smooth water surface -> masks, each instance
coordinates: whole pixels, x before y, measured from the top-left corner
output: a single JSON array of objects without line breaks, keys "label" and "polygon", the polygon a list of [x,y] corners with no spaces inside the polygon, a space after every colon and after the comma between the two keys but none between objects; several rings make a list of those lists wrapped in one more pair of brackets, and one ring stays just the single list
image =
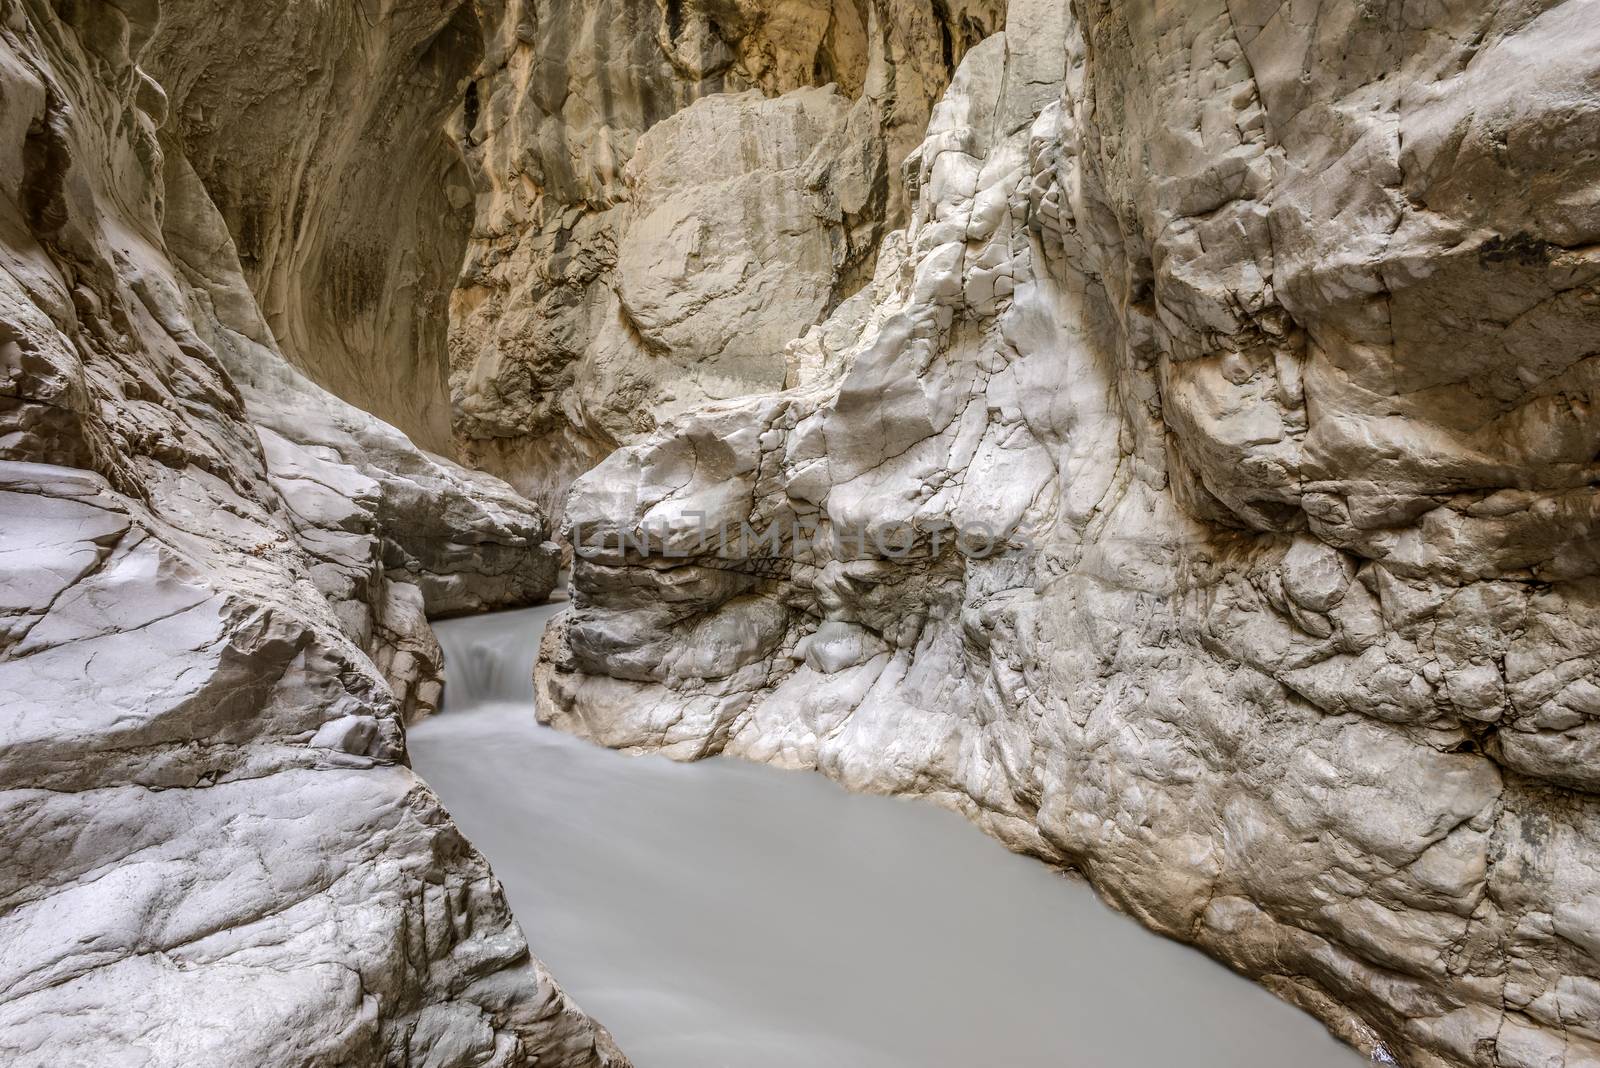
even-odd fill
[{"label": "smooth water surface", "polygon": [[534,949],[579,1004],[605,1024],[639,1068],[1269,1068],[1359,1065],[1364,1059],[1334,1041],[1317,1022],[1186,947],[1159,938],[1101,904],[1088,888],[1004,849],[958,816],[925,803],[849,795],[821,776],[717,759],[691,765],[606,751],[535,723],[530,677],[539,634],[557,606],[440,624],[450,680],[445,711],[410,732],[412,761],[495,868]]}]

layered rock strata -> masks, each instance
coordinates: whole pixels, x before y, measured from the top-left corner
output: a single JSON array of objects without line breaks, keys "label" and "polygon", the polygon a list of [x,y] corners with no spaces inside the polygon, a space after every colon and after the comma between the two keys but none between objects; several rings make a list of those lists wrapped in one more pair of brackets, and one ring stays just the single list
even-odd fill
[{"label": "layered rock strata", "polygon": [[245,281],[227,228],[183,156],[157,139],[166,94],[136,63],[158,17],[154,2],[0,0],[0,658],[0,1033],[0,1059],[9,1064],[623,1064],[604,1032],[574,1007],[531,956],[491,873],[405,763],[402,721],[436,702],[438,654],[423,615],[542,600],[555,578],[542,514],[503,485],[422,453],[405,436],[310,385],[282,357]]},{"label": "layered rock strata", "polygon": [[571,611],[548,634],[538,678],[548,719],[605,743],[692,758],[720,752],[822,771],[856,789],[925,795],[960,809],[1012,846],[1084,873],[1107,898],[1162,933],[1192,942],[1307,1009],[1372,1056],[1415,1066],[1600,1064],[1600,511],[1600,416],[1593,404],[1600,324],[1600,7],[1589,0],[1517,5],[1131,4],[1013,0],[1002,33],[971,49],[907,167],[911,222],[879,249],[874,280],[786,351],[790,389],[687,411],[577,481],[566,514],[578,552]]}]

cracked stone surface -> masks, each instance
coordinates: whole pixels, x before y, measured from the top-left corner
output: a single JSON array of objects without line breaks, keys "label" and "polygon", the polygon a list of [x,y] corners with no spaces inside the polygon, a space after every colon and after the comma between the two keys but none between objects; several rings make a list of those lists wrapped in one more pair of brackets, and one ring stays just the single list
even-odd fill
[{"label": "cracked stone surface", "polygon": [[546,509],[433,453],[454,451],[564,511],[577,542],[573,610],[547,636],[538,680],[551,721],[614,746],[761,759],[954,806],[1014,848],[1084,873],[1116,906],[1251,975],[1381,1061],[1490,1068],[1600,1064],[1600,414],[1600,3],[1280,0],[514,0],[256,4],[141,0],[0,0],[0,828],[0,1059],[7,1063],[623,1065],[622,1056],[531,957],[489,870],[406,766],[402,724],[437,707],[440,657],[425,618],[541,601],[556,580]]},{"label": "cracked stone surface", "polygon": [[532,956],[488,868],[406,764],[402,723],[437,704],[439,654],[424,617],[543,600],[556,577],[544,516],[503,484],[420,451],[403,434],[314,387],[281,355],[247,284],[227,228],[177,144],[157,138],[167,96],[137,62],[155,27],[155,3],[0,0],[0,579],[0,994],[0,1061],[15,1064],[623,1065],[607,1034],[573,1005]]},{"label": "cracked stone surface", "polygon": [[822,771],[856,789],[927,796],[959,809],[1013,847],[1083,872],[1106,898],[1160,932],[1192,942],[1318,1016],[1360,1049],[1410,1066],[1600,1065],[1600,414],[1593,405],[1600,317],[1600,6],[1590,0],[1525,4],[1155,3],[1012,1],[1001,32],[970,49],[905,169],[910,224],[879,247],[873,279],[785,350],[785,389],[686,409],[576,481],[565,517],[579,552],[570,611],[548,632],[537,678],[550,721],[608,744],[695,758],[718,752]]}]

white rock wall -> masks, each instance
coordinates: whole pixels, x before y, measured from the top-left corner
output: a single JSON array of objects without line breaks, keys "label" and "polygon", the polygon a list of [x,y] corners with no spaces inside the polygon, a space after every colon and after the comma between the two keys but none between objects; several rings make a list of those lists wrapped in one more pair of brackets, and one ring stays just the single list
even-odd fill
[{"label": "white rock wall", "polygon": [[[580,553],[569,614],[548,636],[539,679],[551,720],[609,744],[693,758],[717,751],[822,771],[857,789],[926,795],[962,810],[1014,847],[1084,872],[1107,898],[1161,932],[1195,943],[1320,1017],[1358,1047],[1413,1065],[1600,1064],[1600,818],[1593,744],[1600,690],[1599,418],[1590,402],[1600,321],[1600,178],[1592,149],[1600,119],[1600,8],[1588,0],[1532,5],[1014,2],[1003,33],[970,50],[908,167],[912,221],[881,248],[875,281],[789,350],[789,390],[687,412],[577,481],[566,511]],[[819,525],[813,546],[738,543],[741,522],[758,531]]]},{"label": "white rock wall", "polygon": [[405,762],[402,721],[437,703],[439,654],[422,615],[542,600],[555,578],[543,515],[501,484],[425,455],[397,431],[314,388],[281,357],[242,275],[230,235],[185,160],[157,142],[165,96],[136,63],[156,21],[154,3],[0,1],[0,628],[0,1060],[7,1064],[622,1065],[605,1033],[574,1007],[531,955],[494,878]]},{"label": "white rock wall", "polygon": [[922,138],[929,112],[964,52],[1001,23],[999,0],[672,0],[486,0],[385,0],[379,4],[267,3],[240,9],[224,0],[167,0],[144,62],[168,94],[163,140],[192,163],[237,245],[245,274],[279,349],[314,382],[409,433],[419,444],[503,476],[555,514],[573,477],[688,406],[782,386],[784,344],[820,320],[867,279],[882,232],[906,217],[900,163]]},{"label": "white rock wall", "polygon": [[484,55],[451,126],[474,185],[476,217],[460,282],[452,298],[449,364],[455,428],[463,455],[558,513],[570,482],[618,446],[652,432],[661,421],[699,403],[772,390],[784,382],[783,345],[824,317],[866,281],[882,232],[906,216],[899,164],[922,137],[929,112],[965,50],[999,26],[998,0],[598,0],[499,0],[480,5]]}]

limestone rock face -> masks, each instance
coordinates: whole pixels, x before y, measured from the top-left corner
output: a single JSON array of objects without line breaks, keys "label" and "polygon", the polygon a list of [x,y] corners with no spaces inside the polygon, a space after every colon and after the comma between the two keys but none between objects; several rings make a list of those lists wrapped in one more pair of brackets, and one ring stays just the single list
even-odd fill
[{"label": "limestone rock face", "polygon": [[883,241],[872,281],[786,350],[786,390],[688,410],[577,481],[566,514],[578,550],[573,607],[547,635],[538,679],[550,719],[603,742],[691,758],[722,752],[822,771],[857,789],[925,795],[960,809],[1014,847],[1084,872],[1107,898],[1161,932],[1193,942],[1311,1011],[1374,1056],[1413,1065],[1600,1064],[1600,511],[1600,413],[1592,404],[1600,321],[1600,8],[1592,2],[1455,6],[1224,3],[1130,4],[1012,0],[1001,33],[970,49],[906,169],[910,225]]},{"label": "limestone rock face", "polygon": [[542,600],[555,578],[543,515],[503,485],[423,453],[398,431],[320,391],[283,359],[246,283],[226,227],[183,154],[156,137],[166,96],[137,62],[156,24],[155,3],[0,0],[0,602],[0,988],[0,1060],[8,1064],[262,1064],[621,1065],[605,1033],[576,1009],[531,956],[490,872],[406,765],[402,721],[437,702],[439,656],[423,615]]},{"label": "limestone rock face", "polygon": [[[781,386],[783,346],[863,283],[885,226],[903,221],[906,203],[898,172],[960,56],[1002,22],[999,0],[608,0],[586,4],[558,0],[390,0],[371,9],[351,4],[258,4],[243,12],[222,0],[167,0],[145,63],[163,88],[164,138],[190,160],[233,235],[249,282],[281,351],[311,379],[439,452],[460,454],[557,510],[573,477],[690,404]],[[696,340],[664,349],[628,293],[671,252],[681,272],[728,279],[747,269],[758,276],[730,304],[726,287],[685,287],[675,302],[705,302],[679,329]],[[694,152],[691,139],[726,121],[745,133]],[[689,210],[673,239],[655,231],[667,212]],[[752,333],[749,309],[775,297],[771,315]],[[767,196],[783,206],[769,217],[757,208]]]},{"label": "limestone rock face", "polygon": [[[624,210],[614,287],[616,311],[602,324],[578,390],[588,412],[608,435],[620,439],[709,397],[734,396],[782,388],[785,366],[773,355],[825,314],[833,298],[833,280],[853,259],[847,220],[871,214],[875,178],[881,179],[882,158],[854,159],[847,104],[832,89],[805,89],[768,100],[756,92],[708,96],[659,124],[641,138],[627,170],[632,194]],[[650,399],[649,407],[618,410],[617,398]]]},{"label": "limestone rock face", "polygon": [[451,315],[450,383],[462,454],[558,511],[569,483],[620,443],[633,441],[693,404],[775,389],[784,381],[783,345],[820,320],[867,279],[883,231],[906,215],[899,164],[922,137],[931,108],[965,50],[999,26],[1003,13],[997,0],[659,0],[605,0],[584,4],[544,0],[507,0],[480,5],[485,44],[453,128],[476,191],[476,220]]},{"label": "limestone rock face", "polygon": [[328,3],[232,3],[227,0],[162,0],[160,25],[142,61],[169,97],[163,137],[191,162],[234,237],[244,271],[281,351],[313,380],[364,411],[377,414],[429,449],[448,454],[452,448],[445,364],[449,295],[460,269],[472,216],[469,178],[444,127],[482,50],[473,6],[458,0],[403,0],[375,5]]}]

